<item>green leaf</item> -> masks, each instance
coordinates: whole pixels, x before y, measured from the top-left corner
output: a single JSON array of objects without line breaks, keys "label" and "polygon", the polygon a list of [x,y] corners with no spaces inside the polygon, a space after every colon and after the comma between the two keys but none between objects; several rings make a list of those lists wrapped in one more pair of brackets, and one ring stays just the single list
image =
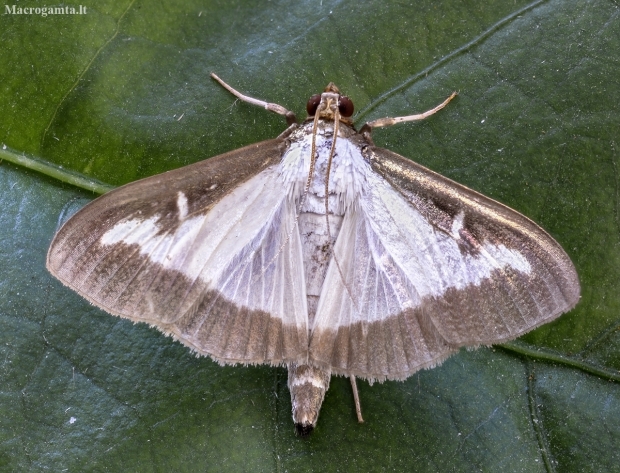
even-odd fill
[{"label": "green leaf", "polygon": [[[620,13],[617,1],[466,2],[457,0],[400,2],[187,1],[151,2],[85,2],[86,15],[3,14],[0,19],[3,50],[0,59],[0,415],[0,469],[4,471],[296,471],[620,472],[620,314],[620,271],[618,137],[620,126]],[[440,113],[423,122],[375,130],[374,141],[511,206],[538,222],[561,243],[578,267],[583,297],[575,310],[507,346],[460,352],[438,368],[417,373],[405,382],[359,383],[365,424],[356,423],[348,379],[333,378],[316,431],[308,441],[294,436],[285,370],[266,367],[222,367],[206,358],[196,358],[184,347],[145,325],[135,325],[98,311],[51,277],[45,270],[45,253],[62,215],[75,210],[110,185],[118,185],[278,135],[285,127],[283,118],[236,100],[208,77],[212,71],[246,94],[284,105],[302,117],[306,100],[332,80],[357,104],[356,122],[425,111],[458,89],[459,97]],[[20,8],[43,7],[41,3],[25,1]]]}]

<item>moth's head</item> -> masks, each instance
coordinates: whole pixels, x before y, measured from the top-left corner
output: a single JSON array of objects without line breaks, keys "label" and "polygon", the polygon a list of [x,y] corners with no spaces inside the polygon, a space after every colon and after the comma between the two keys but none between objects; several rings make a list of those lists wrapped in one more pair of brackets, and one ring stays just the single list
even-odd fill
[{"label": "moth's head", "polygon": [[354,111],[354,106],[352,101],[346,96],[341,95],[336,85],[330,82],[325,89],[323,93],[314,95],[307,101],[307,110],[309,118],[314,118],[317,114],[319,118],[329,120],[339,120],[349,124],[351,122],[350,118]]}]

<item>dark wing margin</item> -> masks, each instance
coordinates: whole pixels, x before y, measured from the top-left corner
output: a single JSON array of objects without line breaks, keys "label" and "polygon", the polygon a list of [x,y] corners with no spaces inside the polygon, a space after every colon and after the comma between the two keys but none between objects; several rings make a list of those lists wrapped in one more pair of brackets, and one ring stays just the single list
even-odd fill
[{"label": "dark wing margin", "polygon": [[[405,279],[403,274],[411,271],[404,267],[379,273],[384,280],[412,295],[415,302],[404,305],[400,311],[388,310],[383,317],[369,317],[369,301],[358,300],[353,304],[361,308],[353,323],[326,323],[324,327],[311,335],[310,358],[318,366],[329,366],[334,374],[353,375],[371,380],[404,379],[420,369],[436,366],[462,346],[492,345],[513,339],[556,318],[576,305],[580,296],[580,286],[576,271],[569,257],[555,240],[528,218],[505,206],[388,150],[369,146],[362,151],[372,168],[406,203],[403,207],[423,217],[426,241],[410,240],[411,251],[422,261],[424,255],[433,255],[425,249],[431,240],[455,241],[458,264],[429,273],[448,274],[444,290],[436,290],[416,299],[415,294],[421,294],[425,279]],[[495,268],[475,283],[451,287],[449,273],[456,279],[467,280],[460,271],[476,271],[475,267],[468,268],[468,261],[484,261],[487,268]],[[389,232],[389,226],[381,226],[374,234],[369,224],[355,234],[367,240],[373,236],[387,243],[385,250],[390,251],[389,238],[382,236],[382,232]],[[518,261],[524,261],[528,270],[495,260],[493,251],[518,255]],[[356,287],[357,281],[364,281],[365,273],[350,275],[344,272],[354,298],[361,291]],[[400,211],[385,207],[384,211],[390,214],[395,224],[402,220]],[[445,264],[447,260],[442,257],[429,261],[430,266]],[[368,252],[355,250],[354,257],[359,259]],[[355,267],[369,267],[360,261]],[[368,222],[373,220],[371,215],[363,217]]]},{"label": "dark wing margin", "polygon": [[[47,255],[47,268],[56,278],[98,307],[114,315],[151,324],[202,354],[208,354],[221,363],[264,363],[279,364],[288,359],[295,359],[307,351],[307,333],[286,327],[282,320],[262,311],[239,306],[214,291],[198,278],[192,279],[182,272],[164,268],[140,253],[140,245],[122,243],[106,246],[100,244],[103,235],[121,221],[146,221],[155,217],[161,232],[174,233],[184,218],[207,213],[237,187],[279,163],[286,148],[285,140],[275,139],[251,145],[178,169],[130,183],[114,190],[88,204],[68,220],[54,237]],[[185,197],[179,204],[179,192]]]},{"label": "dark wing margin", "polygon": [[563,248],[543,229],[527,217],[504,205],[386,149],[371,147],[368,155],[372,168],[379,174],[431,223],[439,230],[449,233],[453,221],[460,212],[465,212],[462,233],[464,251],[476,251],[476,244],[487,242],[504,245],[525,255],[529,261],[535,265],[535,274],[548,274],[546,282],[550,287],[549,297],[554,301],[535,326],[522,328],[524,333],[555,318],[573,308],[580,299],[580,284],[575,267]]}]

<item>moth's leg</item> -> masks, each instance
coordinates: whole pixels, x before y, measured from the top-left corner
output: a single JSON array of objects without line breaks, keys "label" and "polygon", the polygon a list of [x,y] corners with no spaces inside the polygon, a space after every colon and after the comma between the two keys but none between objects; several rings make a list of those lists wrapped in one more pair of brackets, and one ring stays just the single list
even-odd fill
[{"label": "moth's leg", "polygon": [[369,133],[373,128],[391,126],[399,123],[422,120],[436,113],[445,107],[457,94],[457,92],[453,92],[446,100],[434,108],[423,113],[419,114],[393,118],[389,117],[382,118],[365,124],[360,131],[360,133]]},{"label": "moth's leg", "polygon": [[360,401],[359,400],[359,396],[356,383],[356,379],[355,376],[351,375],[350,378],[354,399],[355,406],[356,410],[356,413],[358,420],[359,423],[363,423],[364,421],[362,417]]},{"label": "moth's leg", "polygon": [[221,79],[215,74],[211,72],[211,77],[214,79],[227,90],[241,100],[248,103],[262,107],[268,110],[284,116],[287,120],[287,124],[290,125],[297,122],[296,118],[293,112],[290,111],[280,105],[259,100],[242,94],[230,86]]}]

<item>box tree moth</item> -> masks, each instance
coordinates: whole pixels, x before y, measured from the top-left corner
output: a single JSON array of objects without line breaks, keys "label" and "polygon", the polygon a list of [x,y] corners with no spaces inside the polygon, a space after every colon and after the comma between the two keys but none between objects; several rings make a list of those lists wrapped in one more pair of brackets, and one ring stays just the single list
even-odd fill
[{"label": "box tree moth", "polygon": [[238,98],[284,116],[290,126],[277,138],[253,144],[201,162],[125,185],[94,200],[65,223],[53,239],[47,258],[47,268],[60,281],[106,312],[157,327],[201,355],[208,355],[220,363],[286,365],[296,432],[305,436],[314,428],[332,374],[350,376],[354,390],[358,417],[362,421],[354,377],[372,381],[403,380],[419,370],[436,366],[461,347],[472,347],[509,341],[571,309],[579,299],[580,287],[575,268],[559,244],[531,220],[505,206],[390,151],[373,145],[371,129],[425,118],[445,107],[455,94],[433,109],[421,114],[368,122],[357,132],[352,124],[353,102],[330,83],[323,93],[312,96],[307,103],[308,118],[299,125],[293,113],[281,106],[244,96],[212,73],[212,77]]}]

